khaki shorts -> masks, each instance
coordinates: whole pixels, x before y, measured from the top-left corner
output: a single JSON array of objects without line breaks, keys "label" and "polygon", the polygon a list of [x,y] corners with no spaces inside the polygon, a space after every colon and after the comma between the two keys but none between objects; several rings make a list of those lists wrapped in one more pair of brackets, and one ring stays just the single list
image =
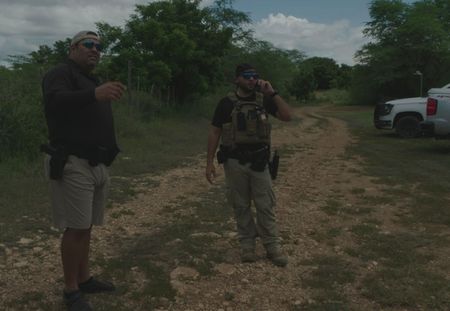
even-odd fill
[{"label": "khaki shorts", "polygon": [[50,155],[45,158],[45,170],[47,178],[50,180],[50,185],[52,205],[53,222],[55,226],[61,229],[67,228],[82,229],[87,229],[94,225],[101,225],[104,221],[104,210],[107,198],[110,183],[108,171],[105,165],[101,164],[97,166],[93,167],[89,165],[87,160],[70,155],[64,169],[63,178],[60,180],[53,180],[49,178],[49,165]]}]

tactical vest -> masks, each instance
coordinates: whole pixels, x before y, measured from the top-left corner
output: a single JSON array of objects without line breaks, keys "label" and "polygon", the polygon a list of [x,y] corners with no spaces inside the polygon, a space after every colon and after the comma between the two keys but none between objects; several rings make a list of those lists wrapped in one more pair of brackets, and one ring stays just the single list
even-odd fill
[{"label": "tactical vest", "polygon": [[263,95],[258,93],[256,95],[256,101],[243,101],[237,98],[236,93],[231,93],[227,96],[233,103],[233,109],[231,115],[231,122],[223,124],[222,129],[222,145],[225,147],[231,147],[232,150],[237,144],[263,144],[270,145],[271,125],[268,120],[268,115],[263,105]]}]

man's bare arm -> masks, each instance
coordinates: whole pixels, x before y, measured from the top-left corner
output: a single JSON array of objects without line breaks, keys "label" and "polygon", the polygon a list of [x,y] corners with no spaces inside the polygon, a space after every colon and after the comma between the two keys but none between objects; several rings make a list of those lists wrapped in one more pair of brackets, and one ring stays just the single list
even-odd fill
[{"label": "man's bare arm", "polygon": [[207,152],[206,176],[206,180],[207,179],[209,183],[213,183],[214,178],[216,175],[214,164],[214,160],[216,151],[218,146],[222,131],[222,129],[211,125],[208,135]]},{"label": "man's bare arm", "polygon": [[283,121],[290,121],[292,118],[292,112],[290,107],[284,100],[281,96],[277,94],[273,98],[274,102],[278,109],[276,114],[277,118]]}]

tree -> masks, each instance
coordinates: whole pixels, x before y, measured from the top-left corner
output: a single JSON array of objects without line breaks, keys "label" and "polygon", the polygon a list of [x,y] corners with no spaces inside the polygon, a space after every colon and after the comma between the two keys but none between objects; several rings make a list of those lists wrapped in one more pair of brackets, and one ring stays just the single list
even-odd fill
[{"label": "tree", "polygon": [[395,98],[417,96],[418,77],[412,74],[418,70],[423,73],[423,83],[424,89],[435,86],[439,86],[447,81],[449,77],[450,65],[449,53],[450,39],[448,28],[450,21],[450,14],[448,10],[450,1],[446,0],[422,0],[409,5],[399,0],[376,0],[371,3],[370,12],[371,20],[366,26],[364,33],[373,40],[357,52],[357,58],[362,66],[358,66],[356,70],[364,73],[368,78],[369,84],[365,86],[367,93],[376,94],[370,101],[375,103],[381,98]]},{"label": "tree", "polygon": [[313,68],[309,64],[304,64],[299,66],[297,71],[293,78],[289,87],[290,94],[295,96],[297,100],[308,100],[313,92],[317,89],[317,81],[315,80],[315,76]]},{"label": "tree", "polygon": [[144,5],[137,5],[135,11],[121,33],[115,29],[105,24],[100,25],[106,34],[114,33],[113,38],[118,37],[117,43],[111,49],[111,54],[116,56],[111,61],[112,70],[120,73],[120,68],[126,68],[128,61],[132,60],[133,68],[141,68],[141,73],[147,83],[156,84],[170,92],[176,94],[178,103],[182,104],[190,97],[196,94],[203,94],[222,82],[221,59],[232,46],[233,34],[240,30],[239,26],[248,20],[245,14],[232,10],[229,6],[232,1],[217,1],[215,7],[199,9],[200,0],[172,0],[154,2]]},{"label": "tree", "polygon": [[330,58],[320,57],[311,57],[300,63],[300,67],[305,66],[309,68],[313,71],[314,79],[317,84],[317,89],[324,90],[329,89],[333,86],[333,82],[337,78],[339,67],[334,60]]},{"label": "tree", "polygon": [[348,89],[351,85],[353,69],[353,67],[345,64],[341,64],[339,67],[337,75],[332,83],[334,87],[341,89]]},{"label": "tree", "polygon": [[289,50],[285,51],[285,53],[287,57],[293,64],[298,66],[299,64],[307,58],[305,53],[302,51],[298,51],[300,50],[292,49],[294,50]]},{"label": "tree", "polygon": [[312,57],[297,63],[297,70],[289,86],[289,90],[292,95],[296,96],[297,99],[306,100],[310,98],[312,93],[316,90],[324,90],[336,87],[341,88],[348,88],[351,83],[351,79],[352,67],[345,65],[338,65],[333,59],[321,57]]},{"label": "tree", "polygon": [[53,45],[52,52],[52,61],[54,64],[59,63],[63,61],[68,58],[67,57],[69,52],[71,40],[70,38],[66,38],[65,40],[60,40],[56,41]]},{"label": "tree", "polygon": [[20,63],[9,69],[1,67],[0,74],[0,146],[0,161],[9,157],[18,157],[32,159],[36,157],[39,153],[39,145],[46,141],[45,134],[46,133],[45,124],[41,101],[40,80],[40,65],[29,63]]},{"label": "tree", "polygon": [[370,16],[372,20],[368,22],[364,30],[364,34],[375,39],[377,42],[388,41],[395,38],[395,30],[405,22],[408,6],[400,0],[376,0],[371,2],[370,11]]},{"label": "tree", "polygon": [[216,0],[212,6],[206,9],[206,10],[221,27],[225,28],[232,29],[233,39],[234,42],[240,42],[252,37],[252,31],[245,27],[251,21],[248,14],[236,10],[232,7],[234,0]]}]

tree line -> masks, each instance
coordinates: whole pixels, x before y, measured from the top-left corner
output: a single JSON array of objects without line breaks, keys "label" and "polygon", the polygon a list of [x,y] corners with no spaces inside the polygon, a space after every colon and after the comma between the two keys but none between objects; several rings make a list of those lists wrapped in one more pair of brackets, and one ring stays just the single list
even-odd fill
[{"label": "tree line", "polygon": [[[256,39],[249,27],[251,21],[248,15],[233,8],[233,0],[218,0],[208,7],[200,7],[200,0],[167,0],[137,6],[122,28],[105,23],[96,23],[97,30],[102,39],[104,52],[96,73],[104,80],[118,80],[129,86],[129,91],[137,91],[151,95],[151,100],[140,101],[139,110],[146,111],[155,102],[185,109],[193,105],[202,97],[216,92],[233,81],[235,64],[245,61],[252,63],[264,78],[269,79],[281,93],[301,101],[310,100],[316,90],[339,88],[349,90],[353,104],[372,104],[387,98],[410,97],[418,94],[418,77],[413,74],[419,70],[423,75],[423,89],[450,82],[449,34],[447,30],[450,22],[450,0],[423,0],[408,5],[399,0],[373,0],[369,8],[371,20],[365,26],[364,33],[372,40],[356,53],[357,65],[353,66],[338,64],[333,59],[321,57],[309,57],[303,51],[279,49],[266,41]],[[45,122],[42,111],[40,84],[42,76],[49,68],[65,59],[70,45],[70,37],[56,42],[51,46],[44,45],[25,56],[10,56],[10,67],[0,67],[0,160],[17,156],[33,159],[38,155],[38,145],[46,140]],[[129,96],[128,105],[133,100]]]},{"label": "tree line", "polygon": [[371,103],[388,99],[418,96],[433,87],[440,87],[450,82],[450,34],[449,30],[450,22],[450,0],[427,0],[417,1],[411,4],[407,4],[400,0],[377,0],[371,2],[370,11],[370,20],[366,25],[363,33],[372,40],[358,51],[356,55],[358,62],[353,71],[352,90],[351,94],[354,102]]}]

